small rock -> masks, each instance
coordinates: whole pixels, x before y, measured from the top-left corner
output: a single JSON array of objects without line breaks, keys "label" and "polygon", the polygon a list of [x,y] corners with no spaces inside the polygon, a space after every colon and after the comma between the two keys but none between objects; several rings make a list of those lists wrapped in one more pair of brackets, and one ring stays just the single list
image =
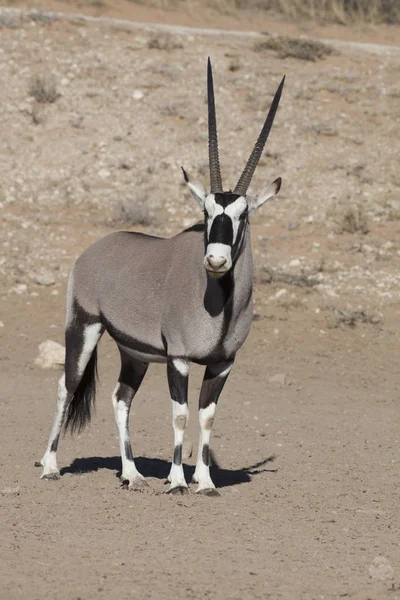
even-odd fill
[{"label": "small rock", "polygon": [[50,286],[55,284],[55,279],[53,275],[50,271],[43,271],[39,273],[33,273],[31,276],[34,281],[38,284],[44,286]]},{"label": "small rock", "polygon": [[27,292],[27,285],[22,283],[18,283],[20,284],[17,284],[10,289],[10,293],[20,295],[26,292]]},{"label": "small rock", "polygon": [[51,340],[47,340],[39,345],[39,355],[34,361],[36,365],[46,369],[56,369],[63,366],[65,361],[65,351],[64,347],[60,344]]},{"label": "small rock", "polygon": [[392,580],[394,577],[394,571],[387,558],[383,556],[377,556],[373,561],[368,570],[371,578],[384,581],[385,580]]},{"label": "small rock", "polygon": [[298,259],[294,259],[290,261],[289,264],[290,267],[300,267],[301,265],[301,261]]},{"label": "small rock", "polygon": [[183,460],[187,460],[192,456],[193,448],[193,444],[191,440],[186,436],[182,446],[182,458]]},{"label": "small rock", "polygon": [[133,93],[133,98],[136,100],[141,100],[144,96],[144,92],[141,90],[139,89],[135,89]]},{"label": "small rock", "polygon": [[298,221],[291,221],[288,223],[288,227],[289,231],[291,231],[296,230],[299,226],[299,225]]},{"label": "small rock", "polygon": [[20,493],[20,488],[18,485],[17,487],[11,488],[12,487],[7,487],[1,490],[1,495],[6,496],[18,496]]},{"label": "small rock", "polygon": [[282,385],[287,385],[289,384],[289,380],[288,376],[284,373],[279,373],[269,377],[268,381],[271,383],[275,383],[284,386]]},{"label": "small rock", "polygon": [[30,115],[32,114],[32,105],[28,102],[22,102],[19,106],[19,111]]},{"label": "small rock", "polygon": [[121,169],[129,170],[134,168],[135,164],[133,160],[126,159],[122,159],[119,165],[120,170]]},{"label": "small rock", "polygon": [[83,121],[83,117],[79,117],[77,118],[71,119],[70,124],[71,122],[71,126],[75,128],[79,128],[81,125]]},{"label": "small rock", "polygon": [[104,179],[109,177],[110,175],[110,171],[106,169],[101,169],[98,174],[99,174],[100,177]]}]

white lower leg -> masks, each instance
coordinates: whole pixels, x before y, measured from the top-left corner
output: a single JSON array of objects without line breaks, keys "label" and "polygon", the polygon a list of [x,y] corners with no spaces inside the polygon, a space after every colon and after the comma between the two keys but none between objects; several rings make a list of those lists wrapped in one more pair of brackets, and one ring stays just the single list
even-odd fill
[{"label": "white lower leg", "polygon": [[122,479],[129,481],[129,486],[140,480],[144,480],[143,476],[138,471],[136,468],[132,453],[129,435],[129,425],[128,427],[129,411],[130,407],[125,400],[118,399],[118,392],[121,385],[118,383],[112,396],[113,407],[119,435],[120,450],[122,463]]},{"label": "white lower leg", "polygon": [[68,393],[65,384],[65,373],[60,378],[58,384],[58,395],[55,413],[52,426],[48,444],[46,451],[41,461],[44,468],[40,478],[49,478],[52,476],[58,479],[59,473],[57,465],[56,454],[59,436],[62,428],[68,401]]},{"label": "white lower leg", "polygon": [[214,489],[215,487],[210,476],[210,445],[211,431],[215,417],[216,407],[216,403],[211,403],[207,408],[199,410],[200,434],[198,454],[195,472],[193,478],[199,485],[196,491],[200,491],[206,489]]},{"label": "white lower leg", "polygon": [[170,473],[168,479],[171,484],[170,489],[177,487],[187,487],[187,484],[184,475],[182,463],[182,446],[184,437],[184,433],[188,423],[189,417],[189,411],[187,403],[181,404],[175,401],[172,401],[174,440],[174,454]]}]

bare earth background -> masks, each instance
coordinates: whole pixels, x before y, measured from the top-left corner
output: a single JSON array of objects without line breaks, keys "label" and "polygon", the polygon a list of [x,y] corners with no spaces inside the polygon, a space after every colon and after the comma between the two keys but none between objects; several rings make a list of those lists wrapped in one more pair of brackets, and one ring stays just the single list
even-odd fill
[{"label": "bare earth background", "polygon": [[[49,0],[45,8],[127,19],[242,30],[248,28],[275,33],[388,44],[392,49],[369,51],[343,44],[324,59],[309,63],[256,47],[265,38],[161,33],[154,29],[52,18],[0,11],[1,160],[0,165],[0,378],[0,515],[0,598],[83,600],[118,598],[313,599],[400,600],[399,464],[400,434],[398,383],[400,280],[400,64],[399,29],[386,27],[357,29],[275,23],[260,15],[225,15],[209,9],[161,10],[126,2],[76,4]],[[213,438],[220,498],[166,496],[163,491],[172,451],[170,404],[163,366],[152,367],[134,403],[132,418],[134,449],[140,469],[151,485],[144,493],[127,492],[119,487],[119,451],[110,398],[118,372],[117,354],[111,339],[102,340],[99,364],[101,381],[97,413],[90,429],[80,436],[61,440],[59,460],[63,476],[59,482],[42,482],[32,464],[43,455],[53,412],[59,372],[42,370],[33,363],[40,343],[48,338],[63,343],[64,299],[68,273],[76,256],[94,240],[115,229],[134,229],[170,236],[200,218],[195,205],[182,184],[180,165],[207,183],[206,56],[212,56],[215,74],[223,180],[233,187],[258,134],[273,93],[283,73],[288,79],[267,152],[253,180],[253,192],[282,175],[284,185],[277,200],[264,207],[251,223],[256,266],[254,326],[221,398]],[[197,439],[197,397],[203,371],[192,368],[190,439]],[[55,86],[55,102],[43,103],[33,98],[38,80]],[[194,456],[187,461],[188,479],[193,471]]]}]

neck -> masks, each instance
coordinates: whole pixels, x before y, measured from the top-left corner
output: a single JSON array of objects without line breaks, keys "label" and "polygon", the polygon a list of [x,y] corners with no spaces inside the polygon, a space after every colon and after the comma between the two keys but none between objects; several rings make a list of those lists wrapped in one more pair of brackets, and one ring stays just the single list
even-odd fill
[{"label": "neck", "polygon": [[253,271],[253,262],[251,246],[250,232],[248,228],[245,233],[239,254],[229,272],[220,279],[215,279],[207,274],[207,284],[204,296],[204,305],[208,313],[212,316],[216,316],[220,314],[224,311],[225,315],[229,320],[233,313],[242,309],[242,307],[247,307],[252,295]]}]

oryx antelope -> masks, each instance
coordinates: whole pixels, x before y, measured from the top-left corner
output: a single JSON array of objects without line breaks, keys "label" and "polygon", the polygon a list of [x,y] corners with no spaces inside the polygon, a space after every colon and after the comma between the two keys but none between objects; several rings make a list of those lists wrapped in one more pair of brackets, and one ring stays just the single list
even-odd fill
[{"label": "oryx antelope", "polygon": [[198,483],[197,493],[217,495],[210,473],[210,437],[218,399],[233,365],[237,352],[248,336],[253,316],[252,298],[253,264],[249,225],[249,216],[280,190],[280,177],[255,196],[247,196],[247,191],[271,129],[284,85],[284,78],[279,86],[256,144],[233,192],[223,190],[220,169],[212,72],[210,59],[208,65],[208,117],[210,192],[183,172],[185,181],[204,215],[204,220],[169,239],[129,232],[112,233],[93,244],[76,261],[69,279],[67,299],[65,374],[60,378],[55,415],[47,448],[41,462],[43,479],[59,478],[56,454],[61,429],[81,430],[90,420],[95,391],[97,344],[106,330],[119,346],[121,369],[112,399],[119,436],[122,461],[122,481],[132,489],[148,485],[135,466],[129,434],[129,415],[131,404],[151,362],[166,362],[172,406],[174,441],[173,461],[168,479],[170,493],[187,491],[182,462],[182,443],[189,416],[187,392],[190,361],[206,366],[199,401],[200,436],[197,461],[193,481]]}]

